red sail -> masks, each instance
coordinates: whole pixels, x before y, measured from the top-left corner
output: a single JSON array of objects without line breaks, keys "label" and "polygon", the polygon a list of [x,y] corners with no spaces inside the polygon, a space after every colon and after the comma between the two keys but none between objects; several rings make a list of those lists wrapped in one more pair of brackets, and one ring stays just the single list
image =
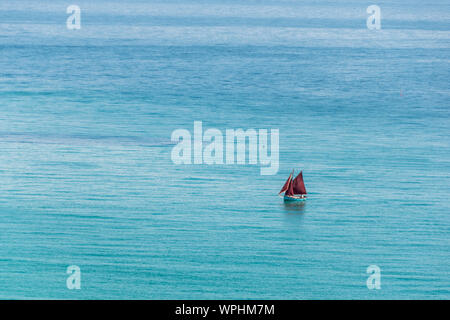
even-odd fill
[{"label": "red sail", "polygon": [[290,175],[283,186],[280,192],[278,193],[280,194],[284,192],[288,189],[290,181],[291,181],[292,177],[292,172]]},{"label": "red sail", "polygon": [[292,183],[293,187],[293,193],[296,194],[307,194],[306,189],[304,184],[302,172],[301,171],[293,181]]},{"label": "red sail", "polygon": [[293,186],[293,182],[292,177],[289,182],[289,185],[287,191],[286,190],[285,195],[289,196],[293,196],[294,194]]}]

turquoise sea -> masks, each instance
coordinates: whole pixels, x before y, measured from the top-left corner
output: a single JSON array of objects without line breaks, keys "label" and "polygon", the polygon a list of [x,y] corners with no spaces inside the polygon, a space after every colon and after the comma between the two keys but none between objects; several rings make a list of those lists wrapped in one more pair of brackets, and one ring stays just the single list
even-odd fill
[{"label": "turquoise sea", "polygon": [[[382,30],[367,30],[367,3],[359,1],[115,1],[74,1],[81,9],[81,30],[66,29],[68,1],[0,1],[0,299],[450,299],[450,57],[450,5],[448,1],[380,1]],[[175,165],[171,159],[171,132],[180,128],[193,131],[194,121],[202,121],[204,129],[280,129],[280,168],[276,175],[260,175],[260,165]],[[309,196],[304,206],[286,206],[277,194],[292,169],[302,170]],[[368,265],[378,265],[381,270],[381,290],[369,290],[366,285]],[[81,268],[81,290],[68,290],[66,268],[72,264]]]}]

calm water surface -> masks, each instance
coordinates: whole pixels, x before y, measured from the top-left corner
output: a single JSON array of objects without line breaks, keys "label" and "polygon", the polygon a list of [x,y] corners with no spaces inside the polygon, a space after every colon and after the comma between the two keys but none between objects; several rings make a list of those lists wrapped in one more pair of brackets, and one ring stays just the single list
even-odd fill
[{"label": "calm water surface", "polygon": [[[101,299],[245,299],[249,298],[312,299],[450,299],[450,201],[450,112],[449,106],[450,7],[445,0],[431,5],[408,1],[382,2],[382,31],[367,31],[365,5],[347,0],[339,4],[328,2],[205,2],[77,1],[82,10],[82,30],[70,31],[65,28],[66,1],[1,1],[0,14],[0,298]],[[280,169],[276,176],[261,176],[259,165],[214,166],[172,164],[170,133],[179,127],[192,131],[195,120],[202,121],[204,128],[278,128],[280,132]],[[292,168],[302,169],[310,198],[301,206],[285,205],[276,195]],[[82,272],[82,290],[67,290],[65,272],[68,265],[79,265]],[[366,289],[366,267],[376,263],[382,271],[381,291]]]}]

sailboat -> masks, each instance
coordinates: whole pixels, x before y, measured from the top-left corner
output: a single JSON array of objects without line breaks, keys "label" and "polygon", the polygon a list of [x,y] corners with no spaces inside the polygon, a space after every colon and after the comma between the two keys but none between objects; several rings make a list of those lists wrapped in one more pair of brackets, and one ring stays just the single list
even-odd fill
[{"label": "sailboat", "polygon": [[305,201],[307,192],[305,187],[303,178],[302,171],[293,179],[294,169],[278,194],[281,195],[284,191],[284,201]]}]

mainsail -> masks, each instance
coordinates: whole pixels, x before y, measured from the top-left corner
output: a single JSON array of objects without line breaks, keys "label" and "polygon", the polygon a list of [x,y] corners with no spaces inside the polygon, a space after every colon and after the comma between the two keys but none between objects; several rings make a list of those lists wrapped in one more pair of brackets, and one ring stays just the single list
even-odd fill
[{"label": "mainsail", "polygon": [[278,193],[280,194],[288,190],[290,183],[291,182],[293,173],[290,174],[290,175],[283,186],[280,192]]},{"label": "mainsail", "polygon": [[292,176],[290,180],[289,179],[289,184],[286,192],[285,193],[286,196],[292,196],[294,195],[293,184]]},{"label": "mainsail", "polygon": [[292,183],[293,189],[293,193],[295,194],[299,194],[304,195],[302,194],[307,194],[303,179],[302,170],[293,181]]}]

